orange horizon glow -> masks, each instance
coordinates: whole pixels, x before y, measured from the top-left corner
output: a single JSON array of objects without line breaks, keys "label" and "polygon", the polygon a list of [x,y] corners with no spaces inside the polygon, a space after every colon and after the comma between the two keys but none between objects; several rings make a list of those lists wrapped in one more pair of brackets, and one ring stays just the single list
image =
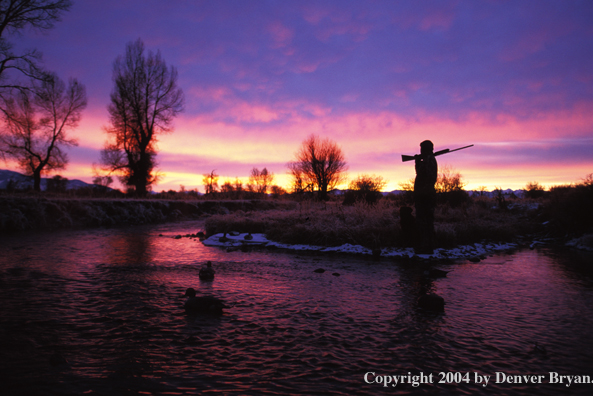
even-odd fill
[{"label": "orange horizon glow", "polygon": [[[92,183],[92,163],[98,163],[105,139],[114,59],[124,53],[126,43],[141,38],[149,51],[159,51],[168,65],[178,68],[178,84],[185,94],[185,111],[174,120],[174,132],[158,136],[157,169],[163,177],[152,191],[204,190],[201,178],[215,169],[220,184],[238,178],[246,185],[252,168],[267,169],[275,175],[275,183],[288,190],[291,186],[286,167],[305,138],[312,134],[331,139],[341,147],[348,164],[348,180],[364,174],[384,177],[387,191],[395,190],[415,176],[413,163],[401,163],[401,154],[417,154],[421,140],[432,139],[436,151],[474,144],[473,148],[437,157],[440,166],[447,165],[461,174],[467,189],[520,189],[535,181],[546,187],[577,183],[593,171],[593,26],[590,19],[593,3],[584,2],[568,7],[562,2],[439,2],[428,8],[420,4],[401,2],[346,2],[330,0],[322,4],[294,1],[262,3],[218,1],[214,4],[190,2],[181,7],[144,7],[136,0],[77,3],[46,35],[31,32],[12,38],[16,48],[38,48],[44,55],[44,66],[65,78],[76,77],[86,86],[89,103],[78,128],[69,135],[79,138],[79,146],[68,151],[70,163],[61,176]],[[123,14],[127,23],[120,27]]]},{"label": "orange horizon glow", "polygon": [[[385,191],[399,190],[401,184],[415,177],[413,163],[401,163],[401,154],[416,154],[420,136],[430,138],[435,144],[435,151],[474,144],[472,148],[437,157],[439,165],[448,165],[461,174],[468,190],[484,187],[491,191],[497,188],[520,189],[533,180],[546,187],[575,183],[593,171],[593,160],[575,163],[574,161],[550,162],[544,157],[533,163],[533,158],[523,160],[521,155],[512,153],[518,149],[535,150],[554,150],[561,140],[554,137],[555,131],[561,126],[583,131],[593,123],[593,114],[580,111],[576,114],[551,113],[534,120],[523,121],[509,117],[492,121],[475,113],[462,122],[428,117],[420,122],[411,122],[398,116],[384,112],[379,114],[353,113],[340,117],[320,116],[308,121],[297,117],[289,121],[280,134],[273,126],[263,125],[251,130],[202,117],[192,119],[182,116],[176,121],[175,132],[161,136],[158,143],[159,152],[157,159],[163,178],[152,190],[157,191],[179,190],[181,184],[188,190],[198,189],[203,192],[202,175],[215,170],[219,177],[219,185],[237,178],[246,185],[252,168],[267,169],[275,174],[274,183],[289,190],[290,182],[285,164],[290,161],[306,136],[311,133],[331,138],[341,146],[349,166],[349,181],[362,174],[382,176],[387,182]],[[78,136],[80,144],[96,156],[86,162],[74,161],[62,176],[92,182],[91,164],[99,162],[99,152],[107,136],[100,123],[100,115],[91,114],[72,135]],[[563,139],[577,143],[593,141],[585,135]],[[339,188],[348,188],[346,183]]]},{"label": "orange horizon glow", "polygon": [[[458,152],[436,157],[441,166],[447,165],[461,174],[469,191],[484,187],[491,191],[497,188],[522,189],[527,183],[535,181],[546,187],[576,183],[593,171],[593,160],[582,162],[548,163],[544,157],[538,163],[524,162],[519,155],[513,155],[513,150],[524,146],[553,150],[558,141],[554,136],[554,130],[560,125],[582,128],[593,122],[593,113],[574,116],[563,114],[549,114],[537,120],[520,121],[513,119],[491,123],[475,114],[462,122],[433,119],[412,123],[391,114],[349,114],[344,117],[319,117],[309,121],[297,120],[287,126],[279,140],[273,127],[262,127],[255,131],[246,131],[237,126],[202,118],[192,119],[181,117],[176,123],[177,128],[174,132],[160,137],[158,154],[159,170],[163,177],[159,183],[153,186],[153,191],[179,190],[182,184],[187,190],[203,191],[202,175],[213,170],[219,175],[219,185],[237,178],[246,185],[253,166],[261,170],[265,167],[275,175],[274,183],[290,191],[290,179],[285,166],[292,158],[305,136],[298,131],[304,130],[333,138],[343,149],[349,166],[348,179],[351,180],[362,174],[381,176],[387,181],[385,192],[401,189],[400,184],[415,178],[413,162],[401,163],[401,154],[415,154],[418,140],[415,136],[429,136],[435,144],[435,151],[471,144],[475,147]],[[83,150],[84,160],[74,155],[67,169],[59,174],[70,179],[79,179],[92,184],[92,163],[99,163],[99,153],[107,136],[99,115],[90,114],[71,135],[78,137],[80,146],[70,151]],[[578,144],[579,140],[592,141],[585,136],[572,139]],[[333,130],[340,131],[338,138],[326,132]],[[353,139],[358,134],[366,136],[364,141]],[[523,140],[527,136],[540,138],[532,141]],[[348,188],[346,182],[338,188]],[[453,142],[446,146],[440,142]],[[283,136],[294,136],[290,140]],[[537,136],[531,134],[537,130]]]}]

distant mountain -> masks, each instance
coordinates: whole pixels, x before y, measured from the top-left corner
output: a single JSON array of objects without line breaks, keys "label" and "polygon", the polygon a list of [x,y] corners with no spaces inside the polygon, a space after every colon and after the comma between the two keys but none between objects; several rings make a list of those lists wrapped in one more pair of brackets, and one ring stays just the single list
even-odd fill
[{"label": "distant mountain", "polygon": [[[513,195],[517,197],[517,198],[521,198],[524,196],[525,190],[521,189],[515,190],[509,189],[505,189],[507,190],[502,190],[503,195],[508,197]],[[472,190],[468,191],[468,192],[470,196],[480,196],[480,195],[492,198],[492,197],[496,197],[498,193],[495,191],[487,191],[483,192],[479,191]]]},{"label": "distant mountain", "polygon": [[[493,197],[497,196],[497,191],[486,191],[484,192],[472,190],[468,190],[467,193],[471,196],[480,196],[480,195],[488,197]],[[515,196],[519,198],[523,197],[525,190],[521,189],[517,190],[507,189],[502,191],[503,195],[508,197],[514,194]],[[395,190],[388,192],[381,192],[385,196],[389,194],[393,194],[397,195],[406,192],[402,190]]]},{"label": "distant mountain", "polygon": [[[21,189],[32,188],[33,186],[33,181],[32,177],[26,176],[20,173],[8,170],[0,169],[0,189],[7,189],[8,183],[12,180],[15,184],[15,188]],[[67,187],[68,190],[72,189],[76,189],[86,187],[90,187],[94,186],[80,180],[75,179],[73,180],[68,180]],[[41,190],[45,190],[47,185],[48,178],[41,178]]]}]

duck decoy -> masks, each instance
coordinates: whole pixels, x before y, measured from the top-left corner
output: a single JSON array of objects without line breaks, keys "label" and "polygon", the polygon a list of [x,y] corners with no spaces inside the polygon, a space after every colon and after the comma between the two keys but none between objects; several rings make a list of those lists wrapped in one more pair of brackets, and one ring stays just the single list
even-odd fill
[{"label": "duck decoy", "polygon": [[188,298],[184,305],[185,312],[210,314],[215,315],[219,315],[223,314],[223,308],[230,308],[221,300],[213,296],[196,296],[196,292],[194,288],[188,288],[184,296]]},{"label": "duck decoy", "polygon": [[427,275],[432,278],[439,278],[446,277],[449,272],[451,272],[452,271],[447,271],[435,268],[430,268],[429,270],[425,271],[424,272],[425,275]]},{"label": "duck decoy", "polygon": [[200,280],[213,280],[214,278],[215,272],[213,268],[212,269],[212,265],[211,261],[207,261],[207,262],[199,271],[199,276]]},{"label": "duck decoy", "polygon": [[229,241],[230,240],[227,236],[227,235],[226,231],[222,237],[219,237],[219,242],[220,242],[224,243]]},{"label": "duck decoy", "polygon": [[444,310],[445,302],[444,298],[433,293],[428,294],[424,295],[419,298],[418,303],[419,307],[426,310],[436,312],[443,312]]},{"label": "duck decoy", "polygon": [[245,238],[243,239],[247,240],[251,240],[253,239],[253,235],[252,237],[251,233],[249,233],[243,237]]}]

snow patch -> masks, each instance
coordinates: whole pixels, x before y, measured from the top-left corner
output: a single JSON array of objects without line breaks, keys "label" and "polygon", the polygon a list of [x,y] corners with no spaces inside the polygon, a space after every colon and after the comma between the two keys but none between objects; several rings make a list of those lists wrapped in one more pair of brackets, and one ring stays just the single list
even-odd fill
[{"label": "snow patch", "polygon": [[[251,234],[252,239],[244,239],[248,234],[244,233],[236,235],[225,235],[220,233],[209,237],[203,241],[204,246],[219,247],[238,247],[246,245],[252,245],[273,247],[290,250],[345,253],[367,255],[372,255],[372,250],[359,245],[346,244],[335,247],[327,247],[312,245],[293,245],[280,243],[268,240],[264,234]],[[407,258],[415,256],[425,259],[460,259],[478,257],[484,256],[493,252],[512,249],[518,246],[513,243],[494,243],[482,244],[478,243],[471,245],[465,245],[450,249],[439,248],[434,250],[433,255],[428,255],[424,254],[416,255],[412,248],[385,248],[381,250],[381,256],[385,257],[400,258]]]},{"label": "snow patch", "polygon": [[577,238],[573,239],[565,244],[568,246],[570,246],[581,250],[592,251],[593,251],[593,234],[587,234]]}]

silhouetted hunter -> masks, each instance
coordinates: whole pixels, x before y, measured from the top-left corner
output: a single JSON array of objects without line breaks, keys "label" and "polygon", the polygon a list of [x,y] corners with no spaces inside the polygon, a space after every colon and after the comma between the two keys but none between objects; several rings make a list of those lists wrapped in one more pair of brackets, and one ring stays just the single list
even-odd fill
[{"label": "silhouetted hunter", "polygon": [[438,170],[437,162],[433,152],[434,147],[432,141],[426,140],[420,144],[421,151],[420,155],[415,156],[415,166],[416,176],[414,184],[414,198],[416,213],[416,223],[419,233],[420,239],[415,251],[420,254],[432,254],[434,247],[434,212],[436,205],[436,195],[435,184],[437,180]]},{"label": "silhouetted hunter", "polygon": [[[415,247],[416,252],[422,254],[432,254],[434,247],[434,211],[436,204],[436,194],[435,185],[438,173],[438,166],[435,157],[441,155],[465,149],[473,146],[474,144],[451,150],[447,149],[433,152],[434,147],[432,141],[426,140],[420,144],[421,150],[421,154],[412,156],[408,155],[402,155],[402,162],[415,161],[416,176],[414,186],[414,196],[416,212],[416,225],[420,235],[420,240]],[[406,222],[408,229],[411,222],[404,219],[411,215],[407,212],[401,212],[400,217],[402,224],[402,231],[406,234]]]}]

